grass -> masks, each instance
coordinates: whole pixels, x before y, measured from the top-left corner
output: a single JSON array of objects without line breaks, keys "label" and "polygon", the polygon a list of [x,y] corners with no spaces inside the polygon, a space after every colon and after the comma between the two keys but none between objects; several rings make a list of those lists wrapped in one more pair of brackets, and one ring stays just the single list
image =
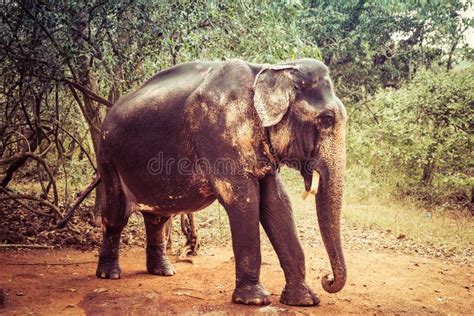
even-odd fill
[{"label": "grass", "polygon": [[346,222],[355,226],[368,229],[375,229],[392,232],[397,236],[405,236],[421,243],[437,246],[450,247],[468,247],[474,245],[474,228],[472,219],[467,214],[455,216],[445,214],[439,210],[428,210],[418,206],[394,201],[381,201],[372,199],[364,203],[346,203],[344,210],[343,217]]},{"label": "grass", "polygon": [[387,185],[377,185],[365,170],[354,169],[347,172],[346,181],[346,193],[343,214],[343,218],[346,223],[362,228],[390,231],[398,236],[403,235],[421,243],[447,247],[472,247],[474,243],[474,221],[472,216],[466,211],[459,210],[454,212],[438,207],[428,207],[416,202],[407,200],[401,201],[396,199],[391,195]]}]

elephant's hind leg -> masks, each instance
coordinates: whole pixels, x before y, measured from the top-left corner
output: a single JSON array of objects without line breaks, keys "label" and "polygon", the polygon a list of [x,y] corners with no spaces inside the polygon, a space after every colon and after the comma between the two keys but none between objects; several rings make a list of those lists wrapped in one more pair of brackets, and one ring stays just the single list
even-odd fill
[{"label": "elephant's hind leg", "polygon": [[119,249],[121,233],[128,221],[129,213],[129,204],[123,191],[119,177],[114,168],[110,165],[101,166],[100,172],[103,183],[105,203],[103,203],[102,218],[102,223],[104,227],[103,238],[103,242],[99,252],[99,262],[96,272],[96,276],[100,278],[119,279],[121,274],[121,270],[119,264]]},{"label": "elephant's hind leg", "polygon": [[166,248],[168,236],[168,232],[171,224],[171,217],[165,216],[159,216],[149,213],[143,212],[146,230],[147,242],[146,252],[147,262],[147,271],[152,274],[166,276],[171,276],[175,274],[175,271],[166,254]]}]

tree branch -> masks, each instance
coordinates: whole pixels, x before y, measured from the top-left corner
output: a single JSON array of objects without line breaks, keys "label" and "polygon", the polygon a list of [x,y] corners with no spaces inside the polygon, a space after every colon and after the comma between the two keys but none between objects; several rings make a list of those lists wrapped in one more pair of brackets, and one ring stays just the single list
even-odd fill
[{"label": "tree branch", "polygon": [[[22,159],[29,158],[33,159],[37,161],[41,164],[48,175],[50,179],[53,190],[54,198],[54,204],[56,208],[59,200],[55,179],[50,169],[42,157],[51,147],[51,143],[49,147],[40,154],[36,154],[32,152],[25,152],[17,154],[5,159],[0,160],[0,164],[5,164],[12,161],[16,161]],[[61,213],[58,208],[58,213],[61,214]],[[3,192],[5,190],[2,188]]]},{"label": "tree branch", "polygon": [[72,84],[68,84],[69,87],[74,98],[78,104],[86,120],[90,127],[98,133],[100,133],[100,131],[99,129],[89,117],[79,96],[75,90]]},{"label": "tree branch", "polygon": [[1,197],[0,196],[0,201],[4,201],[13,199],[14,200],[19,204],[25,207],[32,212],[43,216],[54,217],[54,215],[49,214],[38,211],[35,210],[28,206],[27,206],[22,202],[19,200],[30,200],[39,202],[40,204],[50,208],[55,213],[56,213],[58,218],[62,218],[63,217],[59,208],[53,204],[48,201],[41,198],[30,195],[20,194],[11,194],[5,189],[0,187],[0,191],[1,191],[7,196]]},{"label": "tree branch", "polygon": [[97,169],[92,159],[89,154],[84,147],[80,141],[70,132],[60,125],[60,122],[56,120],[57,121],[56,123],[59,129],[60,129],[70,137],[72,138],[74,142],[76,142],[82,151],[86,156],[94,171],[97,171]]},{"label": "tree branch", "polygon": [[113,103],[102,97],[96,94],[90,90],[83,86],[75,82],[70,81],[66,79],[63,80],[63,81],[85,94],[91,99],[99,103],[108,107],[114,106],[113,105]]},{"label": "tree branch", "polygon": [[62,51],[62,49],[49,31],[43,24],[39,22],[35,15],[25,7],[21,1],[18,2],[20,6],[34,22],[36,22],[41,29],[46,35],[58,52],[65,60],[67,65],[70,70],[73,76],[75,80],[77,77],[71,64],[69,56]]},{"label": "tree branch", "polygon": [[63,228],[69,221],[74,215],[74,214],[76,210],[85,199],[99,183],[101,179],[98,175],[88,187],[87,187],[76,201],[72,208],[70,209],[64,217],[57,225],[58,228]]}]

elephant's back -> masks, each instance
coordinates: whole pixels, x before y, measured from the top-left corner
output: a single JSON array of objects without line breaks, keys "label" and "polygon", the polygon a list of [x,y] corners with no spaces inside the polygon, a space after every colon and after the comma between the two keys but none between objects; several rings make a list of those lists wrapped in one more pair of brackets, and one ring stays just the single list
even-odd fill
[{"label": "elephant's back", "polygon": [[180,65],[160,71],[147,81],[135,91],[120,98],[112,107],[107,114],[102,125],[102,147],[117,147],[121,148],[124,143],[140,146],[151,143],[156,144],[163,141],[172,142],[173,138],[177,137],[177,132],[185,129],[187,124],[184,118],[184,114],[188,99],[202,84],[218,63],[208,63],[194,62]]},{"label": "elephant's back", "polygon": [[[139,144],[150,143],[170,142],[179,143],[180,131],[191,133],[196,132],[195,127],[197,121],[204,124],[212,122],[215,128],[225,128],[213,119],[227,111],[224,107],[233,99],[239,98],[242,100],[250,98],[247,91],[253,82],[247,63],[239,60],[231,60],[223,62],[196,62],[183,64],[161,71],[156,74],[135,91],[119,99],[109,111],[102,125],[102,130],[104,142],[121,147],[125,140]],[[204,115],[216,112],[216,115]],[[202,105],[206,107],[203,112]]]},{"label": "elephant's back", "polygon": [[135,91],[120,98],[113,106],[107,115],[106,120],[111,120],[122,121],[128,117],[132,117],[141,114],[146,116],[160,114],[170,111],[175,115],[179,113],[179,109],[186,103],[186,99],[203,83],[218,63],[212,62],[196,62],[178,65],[161,71],[154,75]]}]

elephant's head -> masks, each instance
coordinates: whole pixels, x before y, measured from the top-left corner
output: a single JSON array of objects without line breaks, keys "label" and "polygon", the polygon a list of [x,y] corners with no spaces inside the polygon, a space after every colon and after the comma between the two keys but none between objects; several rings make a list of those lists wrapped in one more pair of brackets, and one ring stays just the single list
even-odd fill
[{"label": "elephant's head", "polygon": [[264,68],[257,74],[254,84],[254,106],[267,133],[276,158],[291,167],[298,168],[303,176],[306,191],[311,191],[313,174],[319,174],[320,181],[316,196],[316,205],[318,220],[323,241],[329,256],[333,272],[332,281],[326,275],[322,280],[323,287],[327,292],[334,293],[340,291],[346,282],[346,269],[341,245],[340,230],[340,217],[346,156],[345,131],[347,116],[344,106],[334,93],[328,69],[323,63],[310,59],[306,59]]}]

